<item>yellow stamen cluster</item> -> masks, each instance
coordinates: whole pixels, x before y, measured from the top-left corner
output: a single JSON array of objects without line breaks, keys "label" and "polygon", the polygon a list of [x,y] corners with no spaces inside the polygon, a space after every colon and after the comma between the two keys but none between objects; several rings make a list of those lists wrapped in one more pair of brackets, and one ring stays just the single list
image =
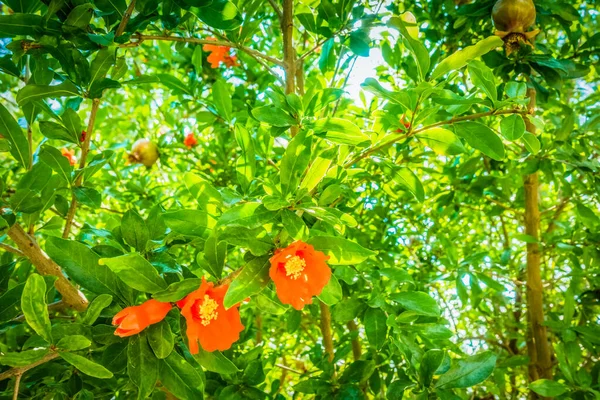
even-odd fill
[{"label": "yellow stamen cluster", "polygon": [[304,259],[298,256],[293,256],[285,263],[284,267],[286,271],[286,276],[291,276],[292,279],[296,279],[299,277],[306,266],[306,263]]},{"label": "yellow stamen cluster", "polygon": [[206,294],[202,303],[199,308],[199,316],[201,320],[202,325],[206,326],[209,325],[212,320],[216,320],[218,316],[217,310],[218,306],[217,302],[213,299],[212,299]]}]

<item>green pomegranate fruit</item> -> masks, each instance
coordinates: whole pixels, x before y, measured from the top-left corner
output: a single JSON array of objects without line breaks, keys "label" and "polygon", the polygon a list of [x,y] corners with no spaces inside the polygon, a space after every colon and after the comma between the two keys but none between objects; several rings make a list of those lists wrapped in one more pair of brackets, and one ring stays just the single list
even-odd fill
[{"label": "green pomegranate fruit", "polygon": [[536,11],[535,6],[532,0],[498,0],[495,4],[492,11],[492,18],[495,26],[498,31],[509,33],[524,33],[535,23],[536,15]]},{"label": "green pomegranate fruit", "polygon": [[144,165],[149,168],[153,166],[159,158],[159,154],[158,147],[155,143],[147,139],[139,139],[133,144],[131,152],[129,154],[129,161],[133,163],[140,163]]}]

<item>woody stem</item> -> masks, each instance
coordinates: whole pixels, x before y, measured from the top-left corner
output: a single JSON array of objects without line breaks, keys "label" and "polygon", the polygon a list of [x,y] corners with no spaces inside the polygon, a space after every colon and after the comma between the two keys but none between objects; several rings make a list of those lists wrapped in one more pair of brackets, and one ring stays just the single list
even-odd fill
[{"label": "woody stem", "polygon": [[331,315],[329,307],[321,301],[319,301],[320,311],[320,327],[323,337],[323,342],[325,350],[328,355],[328,361],[332,363],[334,356],[334,352],[332,336],[331,327]]}]

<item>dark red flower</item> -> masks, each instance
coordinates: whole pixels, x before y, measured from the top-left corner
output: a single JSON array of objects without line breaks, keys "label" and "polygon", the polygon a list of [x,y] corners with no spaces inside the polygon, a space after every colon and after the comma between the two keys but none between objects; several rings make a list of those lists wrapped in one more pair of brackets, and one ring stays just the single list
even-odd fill
[{"label": "dark red flower", "polygon": [[176,304],[181,308],[181,313],[186,319],[187,328],[186,333],[188,338],[190,353],[195,354],[199,353],[198,341],[204,350],[210,352],[217,350],[223,351],[229,349],[239,338],[239,334],[245,328],[242,324],[237,304],[228,309],[224,308],[223,301],[229,285],[225,284],[217,287],[203,278],[199,289],[191,293]]},{"label": "dark red flower", "polygon": [[298,310],[302,309],[304,305],[312,303],[312,297],[320,294],[325,286],[329,281],[331,276],[331,270],[326,262],[330,258],[322,252],[315,250],[313,246],[298,240],[284,249],[277,249],[274,256],[270,259],[271,265],[269,273],[275,284],[278,297],[282,303],[291,305]]},{"label": "dark red flower", "polygon": [[157,323],[163,320],[172,307],[170,303],[161,302],[151,299],[138,306],[134,306],[128,307],[122,310],[113,317],[112,325],[119,325],[115,331],[115,335],[122,337],[132,336],[139,333],[150,325]]},{"label": "dark red flower", "polygon": [[84,142],[86,138],[87,132],[84,130],[82,130],[80,138],[80,142]]}]

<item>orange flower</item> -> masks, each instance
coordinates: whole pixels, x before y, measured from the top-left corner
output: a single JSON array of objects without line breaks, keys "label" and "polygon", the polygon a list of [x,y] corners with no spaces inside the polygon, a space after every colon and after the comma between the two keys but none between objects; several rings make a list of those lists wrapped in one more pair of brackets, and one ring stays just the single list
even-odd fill
[{"label": "orange flower", "polygon": [[184,145],[190,149],[196,146],[197,146],[198,142],[194,134],[195,133],[190,133],[186,135],[184,141]]},{"label": "orange flower", "polygon": [[224,309],[223,300],[229,286],[228,284],[222,285],[215,288],[213,283],[208,282],[203,278],[199,288],[177,303],[181,310],[181,314],[186,318],[187,328],[186,334],[188,338],[190,353],[195,354],[199,353],[198,341],[204,350],[210,352],[217,350],[228,350],[239,338],[239,333],[245,328],[242,324],[237,304],[228,309]]},{"label": "orange flower", "polygon": [[[211,65],[212,68],[218,68],[221,62],[230,68],[238,65],[237,61],[237,57],[229,54],[231,49],[230,47],[210,44],[205,44],[202,49],[211,53],[207,58],[207,60]],[[215,41],[215,38],[209,38],[209,40]]]},{"label": "orange flower", "polygon": [[329,281],[331,276],[331,270],[326,262],[330,258],[323,253],[315,250],[313,246],[301,241],[296,241],[284,249],[277,249],[274,256],[270,259],[271,265],[269,273],[271,278],[275,283],[277,295],[282,303],[292,305],[295,309],[300,310],[307,304],[312,304],[312,297],[320,294],[325,286]]},{"label": "orange flower", "polygon": [[139,333],[150,325],[157,323],[163,320],[172,307],[170,303],[166,302],[161,302],[151,299],[138,306],[128,307],[122,310],[113,317],[112,325],[119,325],[115,331],[115,335],[122,337],[128,337]]},{"label": "orange flower", "polygon": [[70,165],[73,166],[75,165],[77,161],[74,150],[66,149],[68,148],[64,148],[61,150],[61,154],[66,157],[69,161]]}]

